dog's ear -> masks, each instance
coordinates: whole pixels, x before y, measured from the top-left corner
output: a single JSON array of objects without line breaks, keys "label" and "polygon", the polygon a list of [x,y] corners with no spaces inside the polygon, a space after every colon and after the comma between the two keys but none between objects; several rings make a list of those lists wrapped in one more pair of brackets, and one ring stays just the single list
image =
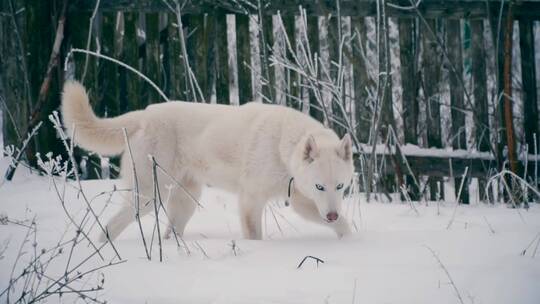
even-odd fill
[{"label": "dog's ear", "polygon": [[319,149],[317,145],[313,136],[309,135],[305,143],[303,155],[303,159],[309,163],[313,162],[315,158],[319,157]]},{"label": "dog's ear", "polygon": [[338,148],[337,151],[338,156],[340,157],[346,161],[352,160],[352,143],[350,135],[348,133],[346,134],[345,134],[341,140]]}]

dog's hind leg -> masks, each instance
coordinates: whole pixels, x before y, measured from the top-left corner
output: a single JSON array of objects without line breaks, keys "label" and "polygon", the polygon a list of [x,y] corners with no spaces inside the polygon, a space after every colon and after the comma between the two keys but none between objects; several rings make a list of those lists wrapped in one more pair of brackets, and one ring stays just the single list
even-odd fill
[{"label": "dog's hind leg", "polygon": [[167,213],[170,222],[165,235],[168,239],[172,232],[176,232],[177,235],[182,236],[184,233],[185,228],[188,222],[193,215],[198,205],[198,201],[201,195],[202,190],[202,186],[197,182],[192,179],[184,178],[182,181],[183,190],[179,186],[173,190],[169,199]]},{"label": "dog's hind leg", "polygon": [[239,206],[241,225],[242,230],[243,234],[246,239],[258,240],[262,240],[262,215],[265,205],[266,201],[254,195],[243,192],[239,198]]},{"label": "dog's hind leg", "polygon": [[[125,201],[122,207],[108,222],[106,226],[108,237],[112,240],[116,239],[121,232],[132,222],[135,220],[136,214],[135,206],[128,201]],[[141,218],[152,210],[148,205],[144,206],[144,199],[141,197],[139,213],[139,217]],[[102,243],[107,240],[107,236],[105,234],[101,234],[99,239]]]}]

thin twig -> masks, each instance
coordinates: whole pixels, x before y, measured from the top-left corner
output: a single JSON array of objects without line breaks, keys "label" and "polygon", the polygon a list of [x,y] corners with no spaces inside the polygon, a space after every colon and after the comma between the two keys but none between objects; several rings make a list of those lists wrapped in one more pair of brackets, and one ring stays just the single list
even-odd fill
[{"label": "thin twig", "polygon": [[320,262],[321,263],[325,263],[325,261],[317,257],[309,255],[310,256],[305,256],[298,265],[297,268],[298,269],[300,269],[304,263],[307,259],[312,259],[316,261],[316,265],[318,268]]},{"label": "thin twig", "polygon": [[464,302],[460,292],[450,274],[448,270],[445,266],[440,259],[438,255],[433,249],[428,246],[423,246],[426,247],[432,254],[434,258],[435,258],[439,265],[444,271],[451,284],[452,285],[457,297],[458,297],[460,304],[464,304]]},{"label": "thin twig", "polygon": [[131,162],[133,178],[134,188],[133,194],[132,196],[135,203],[135,218],[139,228],[144,247],[146,255],[148,260],[151,260],[150,252],[149,252],[145,237],[140,218],[140,205],[139,184],[138,179],[135,162],[134,161],[130,143],[128,137],[126,128],[122,128],[124,136],[125,143],[128,150],[128,154]]},{"label": "thin twig", "polygon": [[[82,53],[90,55],[110,61],[119,65],[129,70],[134,73],[147,82],[156,90],[165,101],[170,101],[169,99],[161,89],[155,83],[142,73],[134,68],[121,61],[105,55],[91,51],[85,50],[84,49],[72,48],[66,56],[66,63],[70,59],[73,53]],[[65,64],[65,68],[69,65]]]}]

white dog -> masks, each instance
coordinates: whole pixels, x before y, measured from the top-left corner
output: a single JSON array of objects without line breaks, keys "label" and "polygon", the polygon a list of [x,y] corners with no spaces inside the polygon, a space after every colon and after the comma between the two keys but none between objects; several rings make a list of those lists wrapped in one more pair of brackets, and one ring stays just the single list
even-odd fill
[{"label": "white dog", "polygon": [[[238,194],[241,225],[244,236],[250,239],[262,239],[261,217],[266,203],[272,199],[284,199],[291,192],[290,202],[294,210],[306,219],[332,227],[339,237],[350,233],[349,224],[340,214],[345,186],[351,182],[353,167],[350,136],[346,135],[340,140],[335,133],[310,117],[298,111],[281,106],[252,103],[240,106],[231,106],[183,102],[170,102],[151,105],[144,110],[130,112],[114,118],[97,118],[92,110],[84,87],[76,82],[67,82],[64,86],[62,101],[63,124],[71,135],[74,130],[74,141],[83,148],[104,155],[117,155],[127,150],[126,141],[130,145],[133,162],[128,152],[123,153],[121,175],[132,189],[138,186],[141,216],[153,210],[153,204],[146,203],[153,197],[154,186],[150,154],[181,185],[172,191],[167,211],[171,223],[169,229],[181,235],[197,206],[196,200],[200,197],[202,186],[209,185]],[[110,238],[114,240],[135,218],[134,203],[126,202],[125,206],[108,223],[107,228]],[[158,177],[163,185],[171,181],[161,173]],[[132,163],[136,163],[137,186],[134,181]],[[167,193],[164,188],[161,193]]]}]

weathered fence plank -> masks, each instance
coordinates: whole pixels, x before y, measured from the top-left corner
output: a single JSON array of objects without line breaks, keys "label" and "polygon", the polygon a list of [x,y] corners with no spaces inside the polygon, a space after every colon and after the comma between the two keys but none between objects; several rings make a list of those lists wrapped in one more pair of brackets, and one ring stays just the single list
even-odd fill
[{"label": "weathered fence plank", "polygon": [[216,32],[216,44],[215,48],[216,56],[216,85],[215,83],[216,91],[216,101],[220,104],[230,104],[229,75],[229,61],[227,31],[226,13],[218,9],[216,13],[216,24],[215,28]]},{"label": "weathered fence plank", "polygon": [[[285,79],[286,83],[286,106],[301,110],[303,106],[300,99],[300,91],[298,83],[299,79],[298,73],[290,69],[285,69],[286,77]],[[295,15],[291,16],[286,16],[282,17],[283,23],[285,30],[287,38],[294,53],[296,53],[296,38]],[[286,57],[290,62],[294,62],[293,54],[289,48],[286,43]]]},{"label": "weathered fence plank", "polygon": [[334,90],[331,94],[331,115],[332,119],[330,119],[329,123],[340,138],[346,133],[343,109],[340,104],[344,102],[344,90],[341,95],[337,91],[339,83],[338,80],[339,74],[340,52],[340,40],[342,39],[341,30],[341,21],[337,16],[333,16],[328,19],[328,28],[327,33],[329,60],[329,77],[328,81],[333,83]]},{"label": "weathered fence plank", "polygon": [[[402,91],[403,123],[404,137],[405,143],[418,144],[418,134],[417,130],[419,109],[418,100],[417,67],[417,57],[418,51],[416,48],[416,40],[417,40],[415,19],[398,19],[400,55],[400,66]],[[419,190],[415,182],[415,178],[408,173],[406,179],[407,187],[412,200],[417,200]]]},{"label": "weathered fence plank", "polygon": [[[490,132],[489,123],[488,100],[487,93],[486,56],[484,41],[484,20],[470,20],[471,34],[471,57],[472,91],[474,99],[474,107],[475,115],[473,115],[475,134],[475,140],[476,148],[480,151],[485,152],[490,150]],[[485,189],[487,182],[486,177],[479,177],[478,182],[479,189]],[[481,191],[480,198],[483,201],[487,200],[485,191]]]},{"label": "weathered fence plank", "polygon": [[[506,14],[502,14],[500,19],[498,14],[494,14],[490,16],[489,21],[494,49],[495,64],[496,82],[497,80],[495,95],[493,98],[496,111],[494,114],[494,118],[496,133],[496,147],[495,152],[497,156],[498,163],[497,164],[497,168],[502,168],[505,161],[505,157],[503,153],[504,148],[506,145],[506,132],[504,126],[504,115],[503,111],[504,107],[504,97],[502,99],[504,87],[504,44],[504,26],[506,23]],[[507,3],[503,3],[505,11],[509,8]]]},{"label": "weathered fence plank", "polygon": [[[28,128],[28,120],[18,118],[25,118],[29,116],[29,106],[31,97],[28,93],[26,80],[28,75],[23,62],[26,58],[20,55],[25,47],[19,32],[23,30],[24,25],[19,18],[14,17],[14,12],[18,10],[18,5],[20,1],[0,1],[0,8],[2,12],[6,12],[11,15],[0,18],[0,67],[2,71],[0,74],[0,106],[3,116],[3,139],[4,145],[16,145],[26,135],[21,133]],[[20,77],[9,77],[9,75],[17,75]]]},{"label": "weathered fence plank", "polygon": [[370,114],[372,114],[368,106],[368,91],[369,81],[366,63],[367,59],[366,56],[367,37],[365,19],[361,17],[353,17],[351,20],[351,25],[354,37],[352,44],[352,49],[354,100],[354,108],[356,128],[356,135],[358,140],[362,143],[368,143],[370,135],[371,118]]},{"label": "weathered fence plank", "polygon": [[[99,82],[100,89],[99,94],[99,107],[98,112],[105,117],[113,117],[119,115],[119,104],[118,100],[119,94],[118,90],[119,86],[118,69],[117,65],[107,61],[100,61]],[[103,14],[102,21],[102,32],[101,41],[102,53],[107,56],[115,58],[119,58],[119,50],[115,48],[116,18],[116,13],[107,12]]]},{"label": "weathered fence plank", "polygon": [[266,100],[271,102],[275,102],[274,97],[275,99],[275,68],[271,64],[270,59],[273,54],[274,37],[273,36],[273,23],[272,16],[262,15],[262,34],[260,38],[261,69],[262,76],[266,80],[262,87],[263,101]]},{"label": "weathered fence plank", "polygon": [[418,144],[418,134],[417,130],[418,116],[417,83],[416,58],[417,54],[415,36],[415,20],[400,19],[398,22],[399,32],[400,56],[400,65],[402,88],[403,122],[404,135],[405,143]]},{"label": "weathered fence plank", "polygon": [[[534,134],[536,134],[537,140],[537,145],[540,138],[540,134],[538,132],[538,122],[539,120],[536,81],[535,62],[535,53],[540,47],[534,43],[533,26],[533,22],[530,20],[519,20],[520,42],[521,60],[523,103],[523,107],[525,139],[530,151],[534,151]],[[536,146],[538,150],[540,146]]]},{"label": "weathered fence plank", "polygon": [[470,20],[471,32],[471,40],[472,44],[471,57],[472,70],[471,71],[473,81],[472,90],[474,99],[474,103],[476,115],[473,115],[476,133],[476,144],[479,151],[490,151],[490,139],[489,118],[488,107],[487,86],[486,63],[485,64],[486,55],[484,41],[484,27],[483,20]]},{"label": "weathered fence plank", "polygon": [[[449,70],[450,101],[451,109],[451,125],[452,147],[455,149],[467,149],[467,140],[465,120],[465,114],[461,111],[464,107],[464,93],[465,89],[463,86],[463,61],[460,19],[446,19],[446,44],[450,69]],[[468,182],[464,182],[461,193],[459,193],[459,186],[462,182],[462,177],[455,177],[455,186],[456,196],[459,194],[460,203],[469,204],[469,199]]]},{"label": "weathered fence plank", "polygon": [[212,84],[213,76],[211,67],[214,60],[213,49],[213,43],[210,43],[211,36],[214,34],[214,30],[215,22],[209,16],[201,15],[192,15],[187,18],[189,32],[187,41],[188,49],[188,56],[190,61],[190,65],[197,81],[198,87],[196,89],[197,93],[195,95],[197,101],[209,102],[211,97]]},{"label": "weathered fence plank", "polygon": [[[307,16],[307,28],[308,32],[307,34],[309,42],[309,46],[313,60],[316,62],[318,71],[316,71],[317,75],[320,75],[319,63],[320,53],[319,21],[319,17],[315,16]],[[318,98],[322,96],[317,96],[320,92],[319,85],[314,80],[310,87],[309,92],[309,102],[310,106],[309,111],[310,116],[314,118],[320,122],[324,122],[324,113],[321,107],[321,103]]]},{"label": "weathered fence plank", "polygon": [[[124,12],[124,32],[123,43],[124,47],[123,52],[123,61],[127,64],[140,70],[139,63],[139,45],[136,38],[138,14],[130,12]],[[136,75],[126,72],[125,92],[123,92],[127,97],[127,109],[132,110],[139,109],[141,103],[139,94],[141,81]]]},{"label": "weathered fence plank", "polygon": [[[437,41],[437,22],[433,19],[429,19],[421,25],[422,31],[422,41],[423,53],[422,60],[423,62],[422,67],[423,81],[422,86],[424,94],[426,110],[427,147],[442,148],[441,131],[440,104],[440,93],[441,71],[440,53]],[[430,196],[431,200],[436,200],[438,190],[442,191],[442,178],[430,177],[429,186],[430,184]],[[443,197],[443,193],[440,193],[439,197]]]},{"label": "weathered fence plank", "polygon": [[[146,39],[145,43],[146,47],[146,76],[150,78],[155,84],[161,88],[163,87],[162,71],[161,66],[159,40],[159,15],[156,13],[146,14],[146,22],[145,35]],[[147,104],[158,103],[162,99],[157,91],[145,82],[144,85],[147,91]]]},{"label": "weathered fence plank", "polygon": [[251,71],[250,67],[251,63],[250,35],[249,32],[249,16],[237,14],[239,15],[235,15],[236,19],[236,33],[238,77],[238,89],[239,103],[244,104],[253,100],[252,88]]}]

